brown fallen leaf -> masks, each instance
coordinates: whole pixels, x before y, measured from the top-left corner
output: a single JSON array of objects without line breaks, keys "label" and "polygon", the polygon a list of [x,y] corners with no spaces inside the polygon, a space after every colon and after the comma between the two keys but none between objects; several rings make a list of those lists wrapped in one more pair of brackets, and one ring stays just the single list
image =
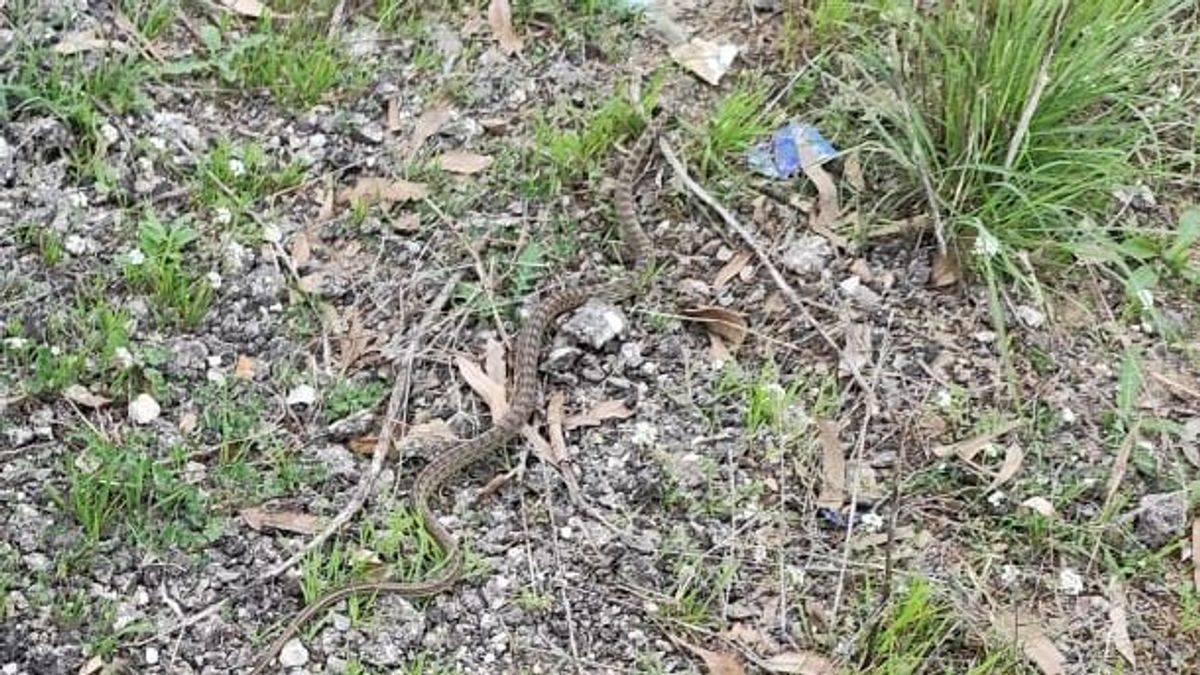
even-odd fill
[{"label": "brown fallen leaf", "polygon": [[945,253],[937,252],[934,257],[929,284],[936,288],[942,288],[954,285],[961,280],[961,267],[956,254],[952,249]]},{"label": "brown fallen leaf", "polygon": [[1119,489],[1127,470],[1130,457],[1137,438],[1140,427],[1140,420],[1135,420],[1132,427],[1129,431],[1119,447],[1106,487],[1106,496],[1104,504],[1105,510],[1111,504]]},{"label": "brown fallen leaf", "polygon": [[290,254],[293,265],[297,268],[302,268],[312,259],[311,246],[308,235],[304,232],[298,232],[292,240]]},{"label": "brown fallen leaf", "polygon": [[195,412],[187,411],[181,416],[178,425],[178,427],[181,433],[186,436],[192,433],[198,427],[198,416]]},{"label": "brown fallen leaf", "polygon": [[1035,664],[1044,675],[1063,675],[1065,671],[1065,658],[1047,635],[1039,620],[1026,610],[1013,610],[1000,614],[992,613],[991,622],[995,630],[1003,636],[1007,641],[1017,643],[1025,657]]},{"label": "brown fallen leaf", "polygon": [[950,444],[936,446],[931,449],[931,453],[938,458],[945,458],[955,454],[965,461],[970,461],[982,450],[995,440],[1021,425],[1020,420],[1008,420],[994,430],[965,440]]},{"label": "brown fallen leaf", "polygon": [[710,85],[717,85],[732,65],[739,51],[737,46],[729,44],[719,44],[694,36],[688,41],[669,46],[668,52],[672,59],[682,67],[692,72]]},{"label": "brown fallen leaf", "polygon": [[745,675],[745,670],[739,658],[735,654],[711,651],[688,643],[668,633],[672,641],[689,651],[704,661],[708,675]]},{"label": "brown fallen leaf", "polygon": [[395,179],[383,177],[360,177],[354,186],[342,190],[338,195],[337,201],[343,204],[361,202],[367,205],[382,202],[390,203],[411,201],[423,199],[429,195],[427,185],[400,179]]},{"label": "brown fallen leaf", "polygon": [[440,130],[452,117],[452,108],[444,102],[437,104],[423,112],[416,121],[412,135],[407,145],[406,151],[409,156],[413,155],[424,145],[426,141]]},{"label": "brown fallen leaf", "polygon": [[439,157],[439,166],[446,171],[466,175],[476,174],[486,169],[494,160],[489,156],[463,151],[448,151]]},{"label": "brown fallen leaf", "polygon": [[817,156],[808,144],[799,144],[799,150],[803,171],[818,190],[818,200],[817,211],[810,219],[810,227],[830,240],[832,244],[842,249],[849,248],[849,241],[834,232],[833,228],[837,223],[841,213],[839,197],[835,181],[823,167]]},{"label": "brown fallen leaf", "polygon": [[497,340],[489,338],[485,344],[484,353],[484,368],[487,375],[502,387],[507,388],[507,363],[505,357],[505,345]]},{"label": "brown fallen leaf", "polygon": [[476,394],[483,398],[488,407],[493,419],[499,419],[508,409],[505,387],[488,376],[480,366],[472,361],[461,356],[455,356],[455,362],[460,374]]},{"label": "brown fallen leaf", "polygon": [[822,482],[816,504],[834,511],[840,510],[845,501],[846,491],[846,465],[842,446],[839,439],[839,426],[830,420],[817,420],[818,436],[822,451]]},{"label": "brown fallen leaf", "polygon": [[501,50],[509,56],[519,53],[523,47],[523,41],[516,33],[513,27],[511,9],[508,0],[491,0],[488,9],[488,22],[494,37],[496,38]]},{"label": "brown fallen leaf", "polygon": [[385,114],[386,127],[389,133],[396,133],[401,129],[400,108],[400,102],[397,94],[389,97]]},{"label": "brown fallen leaf", "polygon": [[864,192],[866,188],[866,184],[859,155],[857,152],[852,152],[845,155],[844,160],[844,175],[849,185],[857,192]]},{"label": "brown fallen leaf", "polygon": [[238,355],[235,361],[234,370],[234,377],[238,379],[247,380],[253,379],[256,366],[254,359],[245,355]]},{"label": "brown fallen leaf", "polygon": [[685,316],[693,320],[703,322],[709,333],[718,337],[728,345],[731,351],[736,352],[744,341],[747,333],[747,323],[744,315],[726,308],[715,306],[706,306],[685,311]]},{"label": "brown fallen leaf", "polygon": [[568,451],[563,430],[564,422],[565,394],[561,391],[555,391],[551,396],[547,404],[546,417],[551,455],[550,459],[555,466],[559,466],[568,460]]},{"label": "brown fallen leaf", "polygon": [[740,250],[720,269],[714,278],[713,287],[719,289],[744,269],[753,257],[753,252],[746,250]]},{"label": "brown fallen leaf", "polygon": [[1200,518],[1193,520],[1191,540],[1194,589],[1200,589]]},{"label": "brown fallen leaf", "polygon": [[88,29],[65,34],[51,49],[58,55],[71,55],[85,52],[111,50],[123,53],[128,53],[132,50],[123,42],[98,37],[94,30]]},{"label": "brown fallen leaf", "polygon": [[839,371],[845,374],[862,373],[871,362],[872,348],[870,326],[862,322],[852,322],[845,329],[845,345],[839,360]]},{"label": "brown fallen leaf", "polygon": [[314,534],[322,530],[325,524],[325,519],[314,515],[296,512],[282,511],[268,511],[258,507],[252,507],[241,510],[240,514],[250,528],[256,531],[260,531],[266,528],[276,529],[301,534]]},{"label": "brown fallen leaf", "polygon": [[1128,632],[1127,609],[1127,601],[1124,586],[1120,578],[1114,575],[1110,579],[1107,594],[1110,605],[1109,612],[1109,635],[1117,651],[1135,668],[1137,664],[1134,647]]},{"label": "brown fallen leaf", "polygon": [[1037,513],[1047,518],[1053,518],[1057,516],[1057,512],[1053,505],[1048,499],[1038,496],[1033,496],[1019,503],[1021,507]]},{"label": "brown fallen leaf", "polygon": [[609,419],[626,419],[633,416],[634,412],[628,408],[622,400],[614,399],[601,402],[584,412],[568,417],[564,424],[565,429],[570,430],[585,426],[597,426]]},{"label": "brown fallen leaf", "polygon": [[94,409],[99,408],[111,403],[111,399],[96,394],[79,384],[74,384],[63,389],[62,393],[65,398],[84,407]]},{"label": "brown fallen leaf", "polygon": [[252,18],[260,18],[269,11],[272,17],[283,19],[289,18],[290,14],[278,13],[271,10],[263,3],[258,0],[219,0],[219,4],[240,15]]},{"label": "brown fallen leaf", "polygon": [[83,663],[77,671],[77,675],[93,675],[96,673],[100,672],[104,665],[104,658],[99,655],[95,655]]},{"label": "brown fallen leaf", "polygon": [[837,671],[832,660],[812,652],[786,652],[774,656],[761,663],[762,668],[768,672],[792,675],[835,675]]},{"label": "brown fallen leaf", "polygon": [[420,218],[418,214],[414,213],[403,213],[390,220],[390,224],[393,231],[399,233],[410,234],[420,231]]},{"label": "brown fallen leaf", "polygon": [[1016,444],[1011,444],[1006,447],[1005,457],[1001,467],[995,475],[987,490],[991,491],[994,490],[1010,480],[1020,470],[1024,456],[1023,451]]}]

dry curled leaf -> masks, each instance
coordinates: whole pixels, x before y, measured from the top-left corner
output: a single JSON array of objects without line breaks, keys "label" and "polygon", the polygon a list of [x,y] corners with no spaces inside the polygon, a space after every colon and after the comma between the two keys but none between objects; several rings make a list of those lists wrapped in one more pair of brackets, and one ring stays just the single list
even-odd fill
[{"label": "dry curled leaf", "polygon": [[741,250],[736,253],[718,272],[714,278],[713,287],[719,289],[734,277],[742,271],[753,257],[753,252],[746,250]]},{"label": "dry curled leaf", "polygon": [[846,153],[844,160],[844,176],[851,187],[856,191],[862,193],[866,188],[866,183],[861,164],[859,153],[856,152]]},{"label": "dry curled leaf", "polygon": [[98,37],[93,30],[87,29],[66,34],[52,49],[58,55],[69,55],[93,51],[111,50],[127,54],[131,49],[122,42]]},{"label": "dry curled leaf", "polygon": [[988,488],[989,491],[994,490],[1010,480],[1020,470],[1024,456],[1023,452],[1016,444],[1011,444],[1006,447],[1005,457],[1001,466]]},{"label": "dry curled leaf", "polygon": [[242,510],[240,514],[248,526],[256,531],[260,531],[267,528],[302,534],[314,534],[322,529],[325,523],[323,518],[304,513],[285,511],[268,511],[258,507],[252,507]]},{"label": "dry curled leaf", "polygon": [[846,487],[846,465],[842,446],[839,439],[839,426],[830,420],[821,420],[817,422],[819,443],[822,449],[822,482],[817,502],[818,506],[838,511],[845,501]]},{"label": "dry curled leaf", "polygon": [[1109,635],[1116,649],[1131,665],[1136,668],[1136,656],[1133,644],[1128,632],[1127,601],[1124,586],[1120,578],[1114,575],[1110,579],[1107,594],[1110,605],[1109,612]]},{"label": "dry curled leaf", "polygon": [[1023,501],[1020,505],[1022,508],[1030,510],[1048,518],[1056,517],[1057,513],[1052,503],[1046,498],[1039,496],[1034,496]]},{"label": "dry curled leaf", "polygon": [[234,377],[238,379],[249,380],[253,378],[256,364],[253,358],[245,355],[238,355],[235,361],[234,370]]},{"label": "dry curled leaf", "polygon": [[383,177],[360,177],[354,186],[344,189],[339,193],[337,201],[343,204],[359,202],[369,205],[380,202],[390,203],[411,201],[423,199],[429,195],[427,185],[400,179],[394,179]]},{"label": "dry curled leaf", "polygon": [[559,466],[569,458],[563,429],[564,423],[565,394],[561,391],[555,391],[551,396],[547,404],[546,417],[551,455],[550,459],[555,466]]},{"label": "dry curled leaf", "polygon": [[492,162],[492,157],[464,151],[448,151],[439,157],[439,164],[442,169],[449,172],[467,175],[476,174],[486,169]]},{"label": "dry curled leaf", "polygon": [[260,18],[269,11],[271,11],[271,15],[276,18],[288,18],[289,14],[277,13],[271,10],[263,3],[258,0],[219,0],[219,4],[240,15],[252,18]]},{"label": "dry curled leaf", "polygon": [[703,322],[709,333],[719,338],[729,346],[730,350],[736,352],[744,341],[747,333],[747,322],[742,314],[726,308],[714,306],[706,306],[688,310],[684,315],[691,319]]},{"label": "dry curled leaf", "polygon": [[961,268],[956,255],[952,250],[945,253],[937,252],[934,257],[930,279],[930,284],[937,289],[954,285],[961,279]]},{"label": "dry curled leaf", "polygon": [[444,103],[440,103],[422,112],[416,121],[413,132],[407,147],[407,153],[411,155],[417,152],[426,141],[435,134],[450,120],[452,113],[450,106]]},{"label": "dry curled leaf", "polygon": [[826,657],[812,652],[786,652],[774,656],[760,664],[766,672],[792,675],[835,675],[837,671],[832,661]]},{"label": "dry curled leaf", "polygon": [[965,461],[970,461],[982,450],[995,440],[1006,434],[1022,424],[1019,420],[1010,420],[1003,423],[993,431],[987,432],[968,439],[951,444],[935,446],[931,451],[933,455],[939,458],[944,458],[954,455]]},{"label": "dry curled leaf", "polygon": [[676,63],[690,71],[711,85],[717,85],[732,65],[739,51],[737,46],[729,44],[718,44],[694,36],[691,40],[671,46],[668,51],[671,57]]},{"label": "dry curled leaf", "polygon": [[74,384],[65,388],[62,393],[65,398],[84,407],[93,409],[102,407],[110,403],[111,399],[95,394],[82,385]]},{"label": "dry curled leaf", "polygon": [[503,52],[509,56],[519,53],[523,47],[523,42],[513,29],[511,8],[508,0],[491,0],[488,9],[488,22],[492,32]]},{"label": "dry curled leaf", "polygon": [[585,426],[596,426],[609,419],[626,419],[635,414],[625,404],[622,400],[614,399],[601,402],[585,412],[568,417],[564,424],[565,429],[570,430]]},{"label": "dry curled leaf", "polygon": [[498,419],[509,409],[504,385],[497,382],[487,375],[479,365],[461,356],[455,356],[455,362],[460,374],[468,384],[486,403],[493,419]]},{"label": "dry curled leaf", "polygon": [[994,629],[1007,640],[1018,644],[1026,658],[1034,663],[1044,675],[1064,675],[1066,659],[1047,635],[1039,619],[1026,610],[1011,610],[1002,614],[992,613],[991,620]]},{"label": "dry curled leaf", "polygon": [[857,372],[862,373],[866,366],[870,364],[872,351],[870,326],[861,322],[855,322],[848,325],[845,330],[845,345],[839,360],[839,371],[848,374]]}]

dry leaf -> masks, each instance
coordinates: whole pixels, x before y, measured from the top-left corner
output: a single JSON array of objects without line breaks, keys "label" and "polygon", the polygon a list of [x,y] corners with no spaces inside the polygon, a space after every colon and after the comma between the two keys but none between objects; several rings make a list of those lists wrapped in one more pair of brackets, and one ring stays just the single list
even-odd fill
[{"label": "dry leaf", "polygon": [[716,334],[710,332],[707,333],[709,340],[709,352],[711,361],[714,365],[719,366],[735,359],[730,349],[722,339]]},{"label": "dry leaf", "polygon": [[390,221],[391,228],[396,232],[401,233],[414,233],[420,231],[420,218],[418,214],[414,213],[403,213]]},{"label": "dry leaf", "polygon": [[407,152],[410,156],[418,151],[427,140],[439,131],[452,116],[452,109],[446,103],[439,103],[421,114],[416,121],[412,136],[407,147]]},{"label": "dry leaf", "polygon": [[998,472],[997,472],[988,488],[989,491],[994,490],[1008,481],[1020,470],[1024,457],[1023,452],[1019,447],[1014,444],[1010,444],[1006,448],[1005,458]]},{"label": "dry leaf", "polygon": [[440,155],[439,164],[442,169],[449,172],[467,175],[479,173],[488,167],[492,161],[491,157],[474,153],[462,151],[450,151]]},{"label": "dry leaf", "polygon": [[93,30],[87,29],[66,34],[59,42],[54,45],[53,50],[58,55],[69,55],[92,51],[111,49],[123,53],[127,53],[131,50],[127,45],[119,41],[97,37]]},{"label": "dry leaf", "polygon": [[753,257],[753,252],[746,250],[741,250],[736,253],[718,272],[714,278],[713,287],[720,288],[745,268],[746,266]]},{"label": "dry leaf", "polygon": [[302,513],[285,511],[267,511],[257,506],[241,510],[240,514],[248,526],[256,531],[260,531],[265,528],[276,529],[301,534],[314,534],[324,528],[325,520],[320,517]]},{"label": "dry leaf", "polygon": [[853,373],[862,373],[865,367],[870,364],[870,357],[872,352],[870,326],[861,322],[856,322],[848,325],[845,330],[846,345],[842,352],[839,362],[839,370],[846,374]]},{"label": "dry leaf", "polygon": [[190,411],[184,413],[180,418],[178,426],[181,433],[186,436],[192,433],[198,427],[198,415],[195,413]]},{"label": "dry leaf", "polygon": [[102,407],[110,403],[111,399],[95,394],[82,385],[74,384],[65,388],[62,393],[65,398],[84,407],[93,409]]},{"label": "dry leaf", "polygon": [[1127,470],[1128,464],[1140,427],[1140,420],[1135,420],[1133,427],[1127,434],[1120,447],[1116,456],[1106,489],[1105,510],[1110,505],[1118,490]]},{"label": "dry leaf", "polygon": [[954,455],[965,461],[970,461],[982,450],[995,440],[1021,425],[1020,420],[1009,420],[1000,425],[997,429],[956,443],[936,446],[930,451],[935,457],[944,458]]},{"label": "dry leaf", "polygon": [[1193,521],[1191,541],[1192,551],[1193,573],[1194,589],[1200,589],[1200,517]]},{"label": "dry leaf", "polygon": [[507,378],[505,352],[505,348],[503,344],[497,340],[489,338],[485,344],[484,355],[484,366],[486,374],[495,382],[503,387],[507,388]]},{"label": "dry leaf", "polygon": [[455,356],[455,362],[461,375],[471,388],[482,398],[488,406],[493,419],[499,419],[508,408],[504,386],[491,379],[477,364],[461,356]]},{"label": "dry leaf", "polygon": [[844,175],[849,185],[858,192],[864,192],[866,188],[865,180],[858,152],[853,152],[845,155],[844,162]]},{"label": "dry leaf", "polygon": [[930,284],[936,288],[941,288],[951,286],[961,281],[961,268],[956,255],[951,250],[946,253],[937,252],[934,257],[930,279]]},{"label": "dry leaf", "polygon": [[1046,634],[1038,619],[1031,616],[1031,613],[1023,610],[1008,611],[1004,615],[992,614],[992,626],[1008,641],[1015,642],[1020,646],[1022,653],[1038,667],[1044,675],[1065,675],[1065,658]]},{"label": "dry leaf", "polygon": [[843,450],[839,438],[839,425],[826,419],[817,421],[819,440],[822,450],[822,483],[816,505],[837,511],[841,508],[845,500],[845,486],[846,466]]},{"label": "dry leaf", "polygon": [[353,187],[344,189],[338,196],[337,202],[344,203],[362,202],[368,205],[379,202],[403,202],[423,199],[429,195],[426,184],[412,182],[401,179],[394,179],[382,177],[360,177]]},{"label": "dry leaf", "polygon": [[292,241],[290,253],[293,265],[297,268],[301,268],[311,260],[311,246],[307,234],[303,232],[299,232],[294,237]]},{"label": "dry leaf", "polygon": [[698,76],[710,85],[717,85],[731,66],[739,51],[735,45],[719,45],[703,39],[694,37],[688,42],[677,44],[669,48],[669,54],[675,62]]},{"label": "dry leaf", "polygon": [[1056,510],[1051,502],[1043,497],[1035,496],[1027,499],[1021,502],[1020,506],[1033,511],[1047,518],[1052,518],[1057,516]]},{"label": "dry leaf", "polygon": [[[259,18],[269,11],[268,7],[258,0],[219,0],[219,3],[234,12],[240,15],[252,18]],[[271,15],[276,18],[287,18],[291,15],[271,11]]]},{"label": "dry leaf", "polygon": [[83,664],[82,664],[77,672],[77,675],[92,675],[100,671],[104,665],[104,660],[102,656],[98,655],[95,655]]},{"label": "dry leaf", "polygon": [[601,402],[585,412],[568,417],[564,424],[565,429],[570,430],[585,426],[596,426],[608,419],[627,419],[634,414],[621,399],[614,399]]},{"label": "dry leaf", "polygon": [[523,42],[513,29],[511,10],[508,0],[491,0],[488,9],[488,22],[494,37],[496,38],[502,51],[510,56],[520,52],[523,47]]},{"label": "dry leaf", "polygon": [[318,294],[324,281],[325,273],[318,271],[302,277],[298,280],[297,285],[298,289],[304,293],[309,294]]},{"label": "dry leaf", "polygon": [[772,657],[761,663],[762,668],[771,673],[776,673],[794,675],[835,675],[837,671],[832,661],[824,656],[810,652],[785,652]]},{"label": "dry leaf", "polygon": [[818,191],[818,205],[816,213],[810,217],[810,228],[827,238],[835,246],[840,249],[850,248],[848,241],[833,231],[840,214],[840,204],[836,183],[825,169],[809,144],[800,144],[798,147],[803,170]]},{"label": "dry leaf", "polygon": [[729,345],[731,351],[736,352],[744,341],[747,331],[747,324],[743,315],[727,308],[712,306],[706,306],[686,311],[684,315],[691,319],[704,322],[709,333],[716,336]]},{"label": "dry leaf", "polygon": [[375,446],[379,439],[374,435],[367,435],[350,439],[347,445],[349,449],[356,454],[369,455],[373,455]]},{"label": "dry leaf", "polygon": [[395,95],[388,98],[386,113],[386,126],[389,133],[397,133],[401,127],[399,97]]},{"label": "dry leaf", "polygon": [[1127,601],[1124,587],[1121,581],[1116,575],[1110,578],[1107,595],[1110,604],[1109,615],[1110,624],[1109,634],[1117,650],[1130,664],[1136,668],[1136,657],[1133,645],[1128,632],[1127,611]]},{"label": "dry leaf", "polygon": [[551,396],[547,405],[546,416],[551,454],[550,459],[555,466],[559,466],[569,458],[563,430],[564,420],[565,394],[561,391],[555,391]]},{"label": "dry leaf", "polygon": [[235,361],[234,370],[234,377],[238,379],[249,380],[253,378],[255,369],[255,361],[251,357],[244,355],[238,355]]}]

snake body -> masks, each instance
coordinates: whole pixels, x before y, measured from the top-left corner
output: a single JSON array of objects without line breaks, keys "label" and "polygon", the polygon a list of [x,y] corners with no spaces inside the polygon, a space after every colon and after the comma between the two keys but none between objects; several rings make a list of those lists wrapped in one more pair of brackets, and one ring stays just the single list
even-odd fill
[{"label": "snake body", "polygon": [[446,561],[434,578],[415,582],[378,581],[349,584],[328,593],[298,613],[283,631],[259,657],[252,674],[261,673],[280,650],[313,616],[342,599],[362,593],[387,593],[410,597],[423,597],[437,594],[451,588],[462,575],[463,557],[455,536],[441,525],[430,505],[438,488],[460,472],[503,446],[518,434],[537,404],[537,366],[543,337],[557,317],[578,307],[591,298],[620,303],[636,294],[642,277],[654,264],[653,244],[641,226],[636,212],[634,188],[642,160],[649,154],[658,132],[658,124],[649,121],[619,174],[613,198],[627,270],[615,279],[594,285],[567,287],[557,290],[533,307],[515,340],[512,398],[508,410],[484,432],[441,453],[422,469],[413,483],[411,501],[426,530],[446,554]]}]

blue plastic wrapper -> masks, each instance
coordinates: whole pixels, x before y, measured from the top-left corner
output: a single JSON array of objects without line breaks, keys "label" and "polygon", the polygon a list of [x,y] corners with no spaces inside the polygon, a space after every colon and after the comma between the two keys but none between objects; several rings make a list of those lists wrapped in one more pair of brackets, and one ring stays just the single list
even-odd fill
[{"label": "blue plastic wrapper", "polygon": [[837,150],[813,126],[793,121],[774,133],[770,140],[758,144],[751,149],[748,156],[748,162],[751,168],[764,175],[774,178],[786,179],[791,177],[804,168],[801,158],[801,148],[807,148],[815,159],[814,163],[822,163],[837,156]]}]

